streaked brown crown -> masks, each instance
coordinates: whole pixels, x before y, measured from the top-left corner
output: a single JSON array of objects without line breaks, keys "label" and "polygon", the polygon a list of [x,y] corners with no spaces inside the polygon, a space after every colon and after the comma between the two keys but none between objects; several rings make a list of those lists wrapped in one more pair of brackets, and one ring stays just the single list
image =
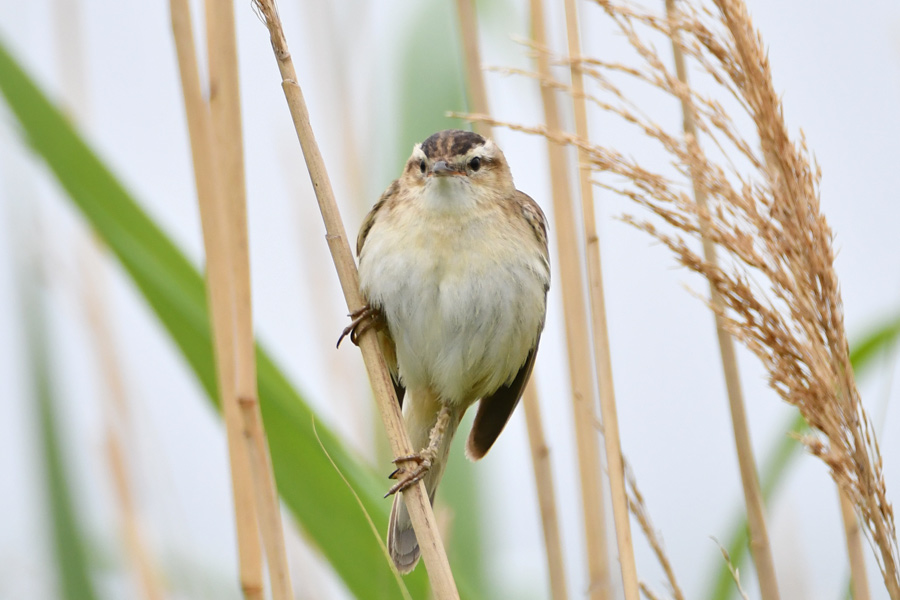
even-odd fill
[{"label": "streaked brown crown", "polygon": [[421,149],[429,160],[444,160],[449,162],[454,158],[464,155],[473,148],[485,144],[485,138],[473,132],[460,130],[445,130],[434,134],[421,143]]}]

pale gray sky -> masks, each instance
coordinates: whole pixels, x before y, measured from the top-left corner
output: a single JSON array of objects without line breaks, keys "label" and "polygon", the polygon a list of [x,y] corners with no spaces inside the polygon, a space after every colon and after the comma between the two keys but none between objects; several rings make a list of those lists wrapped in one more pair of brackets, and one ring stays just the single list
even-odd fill
[{"label": "pale gray sky", "polygon": [[[634,207],[600,193],[598,214],[623,446],[688,597],[698,597],[719,554],[710,536],[723,536],[742,498],[711,316],[683,285],[702,291],[703,283],[675,265],[665,249],[613,218]],[[768,45],[777,89],[784,93],[785,115],[794,132],[802,128],[822,169],[822,201],[840,251],[837,262],[851,340],[900,308],[900,4],[887,0],[850,4],[829,0],[750,0],[752,14]],[[79,474],[79,504],[99,545],[109,551],[116,543],[111,490],[104,471],[98,377],[78,296],[84,225],[39,163],[22,149],[7,111],[0,109],[0,332],[0,379],[5,383],[7,415],[0,422],[0,515],[0,597],[48,598],[47,546],[37,534],[44,520],[33,419],[24,360],[15,274],[29,241],[46,241],[53,337],[70,461]],[[361,362],[350,345],[333,354],[333,337],[343,327],[345,313],[281,90],[267,35],[246,2],[237,6],[245,130],[251,252],[257,331],[285,371],[333,426],[366,446],[370,415],[349,410],[368,394]],[[81,1],[66,24],[81,23],[85,88],[74,92],[61,74],[60,51],[54,43],[56,4],[72,9],[66,0],[0,3],[0,35],[46,88],[67,99],[92,144],[153,216],[198,265],[203,251],[166,2]],[[180,554],[226,585],[236,580],[229,486],[222,429],[197,383],[127,278],[109,267],[109,305],[136,415],[141,501],[155,547]],[[407,2],[334,2],[332,13],[353,36],[342,41],[347,72],[338,78],[320,48],[331,32],[313,25],[330,13],[309,3],[281,2],[280,7],[318,137],[352,232],[392,174],[375,174],[364,184],[369,198],[347,201],[353,187],[342,168],[341,114],[333,100],[341,85],[350,85],[351,106],[371,162],[386,150],[372,139],[372,120],[383,119],[397,60],[396,42]],[[821,462],[805,456],[770,508],[770,531],[784,599],[842,598],[846,560],[835,491]],[[522,593],[545,589],[545,569],[522,411],[478,470],[493,531],[488,558],[508,590]],[[572,598],[580,597],[585,587],[570,407],[563,376],[561,302],[555,287],[537,370],[554,466]],[[900,500],[900,416],[893,405],[881,423],[881,403],[898,401],[891,362],[862,381],[864,400],[877,420],[890,498]],[[760,455],[778,439],[791,412],[766,386],[759,362],[742,351],[740,359],[754,444]],[[538,139],[499,130],[497,140],[506,153],[518,185],[551,212],[543,146]],[[494,115],[507,120],[538,123],[541,109],[529,83],[491,74],[488,91]],[[623,48],[596,7],[582,4],[586,54],[618,56]],[[606,118],[593,118],[594,136],[652,162],[660,155]],[[495,30],[483,50],[487,64],[528,66],[521,48]],[[661,589],[661,576],[644,542],[638,542],[638,568],[649,584]],[[524,8],[510,1],[509,35],[525,35]],[[562,3],[552,3],[551,34],[562,45]],[[109,577],[109,598],[129,597],[127,582]],[[646,97],[661,115],[677,120],[677,106]],[[886,599],[876,567],[869,563],[874,599]],[[750,571],[741,577],[752,598],[759,596]]]}]

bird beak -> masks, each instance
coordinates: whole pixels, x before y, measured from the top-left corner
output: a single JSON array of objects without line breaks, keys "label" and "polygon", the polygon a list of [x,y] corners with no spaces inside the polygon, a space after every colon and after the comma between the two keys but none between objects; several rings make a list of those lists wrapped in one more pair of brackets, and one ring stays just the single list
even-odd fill
[{"label": "bird beak", "polygon": [[449,166],[446,161],[436,161],[433,166],[431,170],[430,174],[436,176],[443,176],[458,175],[463,174],[462,172]]}]

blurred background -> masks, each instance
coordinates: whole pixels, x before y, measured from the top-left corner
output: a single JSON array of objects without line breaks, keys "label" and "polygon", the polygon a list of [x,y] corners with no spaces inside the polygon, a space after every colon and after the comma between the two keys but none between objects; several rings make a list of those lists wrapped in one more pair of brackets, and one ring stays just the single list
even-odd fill
[{"label": "blurred background", "polygon": [[[99,598],[140,598],[134,573],[126,558],[119,496],[106,433],[110,418],[126,433],[124,454],[135,519],[170,598],[239,598],[230,485],[223,424],[195,375],[131,278],[92,235],[89,225],[43,162],[24,142],[15,116],[0,103],[0,379],[4,388],[0,429],[0,599],[61,598],[55,530],[62,493],[84,543],[89,577]],[[687,597],[707,598],[722,560],[715,538],[725,543],[744,507],[712,318],[705,305],[684,288],[704,292],[705,284],[678,267],[663,247],[615,218],[638,208],[601,190],[597,204],[622,444]],[[884,0],[849,5],[832,0],[748,0],[755,24],[765,38],[789,125],[804,134],[822,170],[822,203],[834,232],[850,345],[900,319],[900,4]],[[349,344],[336,351],[333,343],[348,320],[309,180],[284,100],[267,33],[247,1],[236,4],[245,143],[254,315],[257,337],[320,419],[381,476],[390,470],[359,352]],[[60,107],[137,202],[199,269],[204,257],[187,132],[167,4],[81,0],[0,1],[0,42]],[[371,205],[400,170],[414,143],[446,127],[467,127],[444,113],[466,110],[459,32],[454,4],[437,0],[293,2],[279,6],[314,126],[351,238]],[[487,459],[472,466],[457,452],[439,498],[438,516],[451,527],[451,563],[467,565],[485,598],[548,598],[544,550],[523,416],[520,409]],[[768,504],[769,526],[783,599],[845,598],[848,570],[836,492],[822,462],[799,452]],[[587,580],[559,290],[554,287],[536,373],[554,474],[571,598],[585,597]],[[900,449],[896,352],[893,344],[870,359],[859,378],[864,402],[879,433],[890,499],[900,501]],[[533,62],[518,40],[530,34],[525,2],[477,2],[484,64],[529,69]],[[785,437],[795,413],[768,388],[759,362],[743,351],[740,360],[754,447],[761,464]],[[544,139],[500,129],[495,134],[512,167],[517,187],[535,198],[552,219]],[[289,553],[298,599],[347,598],[352,594],[291,523]],[[496,118],[533,125],[543,120],[538,88],[529,79],[487,73],[488,98]],[[581,2],[584,54],[610,60],[628,60],[628,47],[595,5]],[[591,114],[592,138],[653,163],[666,157],[607,115]],[[677,126],[681,112],[676,102],[650,94],[632,98],[659,121]],[[641,534],[635,529],[639,575],[655,588],[664,581]],[[546,6],[552,48],[565,49],[562,2]],[[875,563],[867,565],[874,598],[887,598]],[[751,598],[758,597],[749,563],[740,577]],[[203,48],[201,3],[192,2],[199,47]]]}]

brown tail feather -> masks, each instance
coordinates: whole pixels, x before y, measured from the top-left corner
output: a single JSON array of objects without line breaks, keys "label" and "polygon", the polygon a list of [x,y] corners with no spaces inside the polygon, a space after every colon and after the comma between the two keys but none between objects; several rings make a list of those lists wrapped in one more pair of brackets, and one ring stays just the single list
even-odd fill
[{"label": "brown tail feather", "polygon": [[[415,568],[420,556],[420,551],[418,543],[403,497],[403,491],[395,495],[390,516],[387,541],[387,545],[392,559],[396,567],[401,574],[407,574]],[[423,479],[430,500],[433,505],[436,491],[442,477],[449,453],[452,440],[462,415],[458,414],[453,414],[444,435],[443,440],[433,464]],[[411,440],[414,445],[421,442],[421,437],[410,431]],[[407,422],[408,429],[411,424]]]}]

